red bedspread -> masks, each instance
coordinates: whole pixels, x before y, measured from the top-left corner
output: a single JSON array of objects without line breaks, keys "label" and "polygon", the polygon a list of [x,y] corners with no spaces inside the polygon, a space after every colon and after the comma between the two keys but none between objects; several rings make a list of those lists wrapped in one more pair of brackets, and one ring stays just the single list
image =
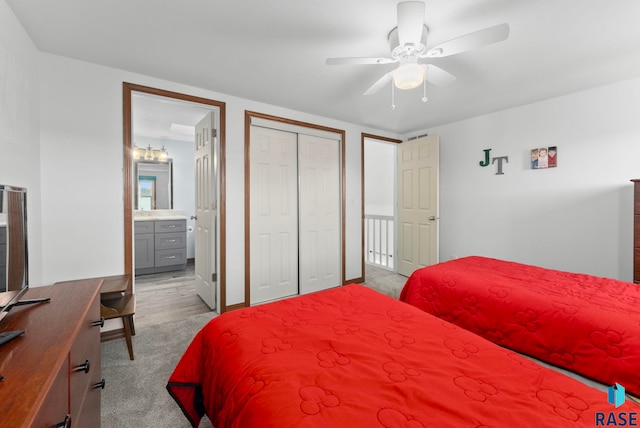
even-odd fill
[{"label": "red bedspread", "polygon": [[607,394],[549,369],[413,307],[359,285],[348,286],[226,313],[212,320],[196,335],[170,377],[167,388],[195,427],[205,412],[216,428],[231,427],[368,427],[558,427],[595,426],[597,412],[639,412],[638,406],[628,401],[617,409],[607,402]]},{"label": "red bedspread", "polygon": [[634,284],[582,274],[576,274],[483,257],[467,257],[423,268],[417,271],[409,278],[400,296],[401,300],[506,347],[578,373],[606,384],[621,383],[631,394],[640,395],[640,288]]}]

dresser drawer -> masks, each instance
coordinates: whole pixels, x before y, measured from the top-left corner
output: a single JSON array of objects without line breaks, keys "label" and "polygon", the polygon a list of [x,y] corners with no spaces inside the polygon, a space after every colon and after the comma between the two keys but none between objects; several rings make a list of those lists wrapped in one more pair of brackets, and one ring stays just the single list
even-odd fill
[{"label": "dresser drawer", "polygon": [[158,267],[186,264],[186,248],[180,248],[178,249],[158,250],[155,254],[155,266]]},{"label": "dresser drawer", "polygon": [[172,232],[168,233],[160,233],[155,236],[155,250],[161,250],[168,249],[181,248],[186,247],[186,234],[183,232]]},{"label": "dresser drawer", "polygon": [[155,233],[174,232],[186,232],[186,220],[159,220],[154,222],[155,224]]},{"label": "dresser drawer", "polygon": [[44,400],[45,405],[40,408],[35,417],[31,425],[33,427],[53,427],[64,421],[69,412],[68,407],[68,396],[69,392],[68,377],[68,365],[66,359],[63,365],[58,372]]},{"label": "dresser drawer", "polygon": [[634,282],[639,283],[640,283],[640,248],[635,248],[634,251],[634,261],[633,259],[634,265],[634,279],[633,277]]},{"label": "dresser drawer", "polygon": [[75,416],[73,426],[83,427],[100,426],[100,419],[95,420],[96,415],[100,416],[100,407],[101,389],[94,386],[101,382],[101,360],[100,327],[92,324],[100,319],[100,306],[99,295],[96,295],[87,312],[85,319],[81,322],[79,331],[75,341],[72,345],[69,358],[70,362],[70,404],[71,414]]}]

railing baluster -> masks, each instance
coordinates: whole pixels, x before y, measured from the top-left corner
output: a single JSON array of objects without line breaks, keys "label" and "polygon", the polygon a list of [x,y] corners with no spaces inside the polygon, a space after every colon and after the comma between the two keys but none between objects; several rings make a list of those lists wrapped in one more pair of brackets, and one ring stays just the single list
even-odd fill
[{"label": "railing baluster", "polygon": [[393,261],[393,216],[365,215],[365,261],[366,263],[393,270]]}]

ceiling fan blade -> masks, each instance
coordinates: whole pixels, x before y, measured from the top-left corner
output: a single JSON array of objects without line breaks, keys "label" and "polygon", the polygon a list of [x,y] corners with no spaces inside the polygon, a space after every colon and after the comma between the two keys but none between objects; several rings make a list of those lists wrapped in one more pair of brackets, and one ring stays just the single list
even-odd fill
[{"label": "ceiling fan blade", "polygon": [[329,58],[325,61],[327,65],[351,65],[355,64],[357,65],[361,64],[365,65],[370,64],[387,64],[397,62],[397,60],[390,58],[386,58],[382,57],[378,58],[370,57],[372,58],[364,57],[346,57],[342,58]]},{"label": "ceiling fan blade", "polygon": [[423,57],[444,57],[464,52],[501,41],[506,40],[509,35],[510,29],[507,23],[498,25],[474,32],[468,34],[448,41],[429,49]]},{"label": "ceiling fan blade", "polygon": [[392,72],[390,72],[384,75],[378,80],[366,91],[365,91],[363,95],[369,95],[373,94],[377,92],[384,86],[392,80]]},{"label": "ceiling fan blade", "polygon": [[398,35],[400,46],[411,44],[416,46],[420,44],[424,24],[425,8],[425,3],[418,1],[409,1],[405,2],[397,3]]},{"label": "ceiling fan blade", "polygon": [[437,86],[446,86],[453,83],[457,79],[453,75],[439,67],[435,66],[431,64],[422,64],[422,66],[425,70],[425,80]]}]

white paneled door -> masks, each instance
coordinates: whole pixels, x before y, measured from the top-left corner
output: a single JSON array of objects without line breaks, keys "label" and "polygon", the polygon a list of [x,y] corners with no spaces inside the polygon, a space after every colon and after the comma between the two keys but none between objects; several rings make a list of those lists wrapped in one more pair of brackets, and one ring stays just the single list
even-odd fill
[{"label": "white paneled door", "polygon": [[298,172],[300,181],[299,204],[300,283],[299,288],[300,295],[340,285],[341,272],[340,237],[340,173],[339,169],[340,163],[339,142],[331,139],[299,134]]},{"label": "white paneled door", "polygon": [[416,269],[437,263],[438,259],[437,249],[438,191],[438,155],[439,140],[438,135],[433,135],[401,143],[398,147],[398,196],[397,200],[398,232],[398,273],[407,276],[411,275]]},{"label": "white paneled door", "polygon": [[195,146],[195,167],[196,175],[195,179],[196,207],[195,238],[195,284],[196,292],[212,310],[216,310],[216,290],[217,284],[216,271],[216,247],[217,179],[217,131],[214,112],[210,112],[196,125]]},{"label": "white paneled door", "polygon": [[250,303],[254,304],[294,295],[307,293],[341,285],[340,143],[336,140],[255,126],[250,126]]},{"label": "white paneled door", "polygon": [[255,126],[251,126],[250,147],[250,300],[252,304],[298,294],[298,215],[297,134]]}]

